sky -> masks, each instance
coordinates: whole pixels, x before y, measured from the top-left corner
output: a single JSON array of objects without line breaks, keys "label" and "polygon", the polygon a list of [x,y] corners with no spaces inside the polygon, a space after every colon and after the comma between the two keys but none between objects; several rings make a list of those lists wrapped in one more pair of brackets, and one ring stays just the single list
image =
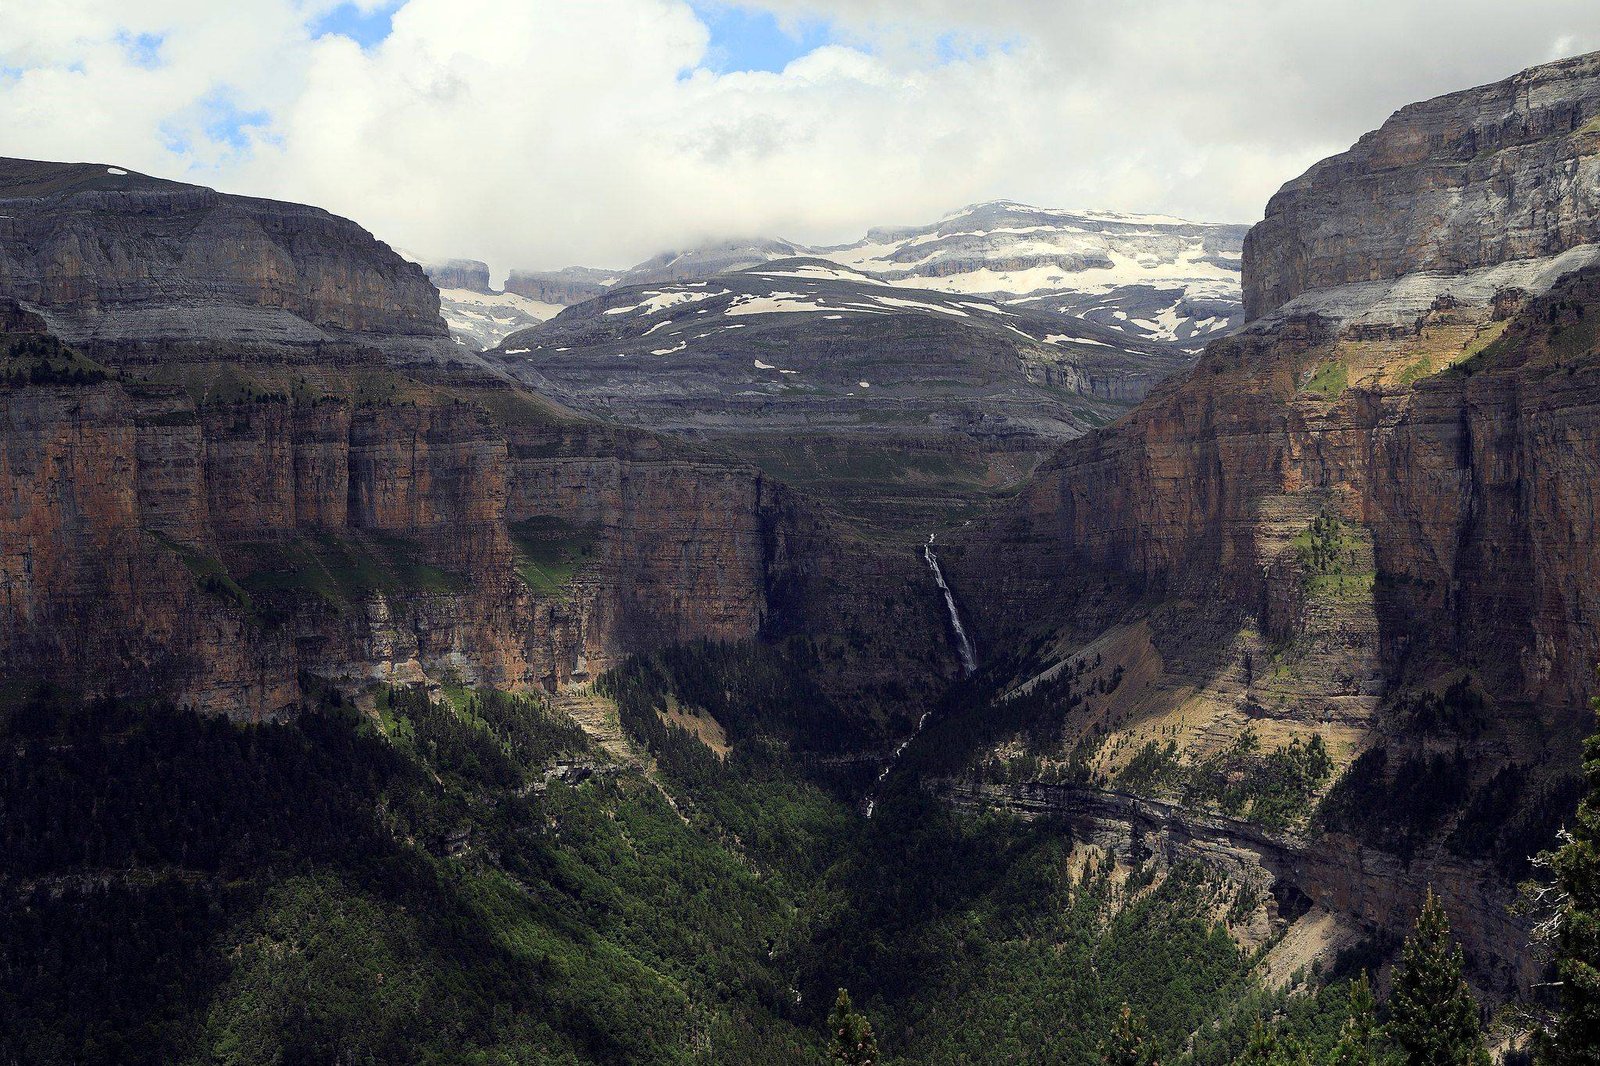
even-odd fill
[{"label": "sky", "polygon": [[1255,222],[1272,192],[1321,157],[1341,150],[1406,103],[1497,79],[1548,59],[1600,49],[1600,5],[1593,0],[1004,0],[31,0],[0,0],[0,155],[105,163],[236,192],[316,204],[355,219],[391,244],[423,259],[483,258],[502,276],[509,267],[620,266],[707,240],[769,235],[812,244],[852,242],[872,226],[922,224],[963,205],[1002,197],[1041,206],[1172,214],[1201,221]]}]

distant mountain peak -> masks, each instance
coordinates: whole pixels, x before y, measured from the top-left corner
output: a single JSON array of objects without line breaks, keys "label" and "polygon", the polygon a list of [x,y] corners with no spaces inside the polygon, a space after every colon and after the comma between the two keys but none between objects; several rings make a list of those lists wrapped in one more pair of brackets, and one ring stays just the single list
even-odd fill
[{"label": "distant mountain peak", "polygon": [[[841,269],[857,280],[1028,304],[1028,308],[1092,322],[1139,339],[1171,343],[1191,352],[1239,324],[1241,309],[1240,267],[1245,225],[1197,222],[1166,215],[1042,208],[1003,198],[965,205],[928,224],[873,228],[856,243],[812,248],[779,238],[734,237],[665,251],[625,271],[512,272],[506,289],[542,303],[571,305],[594,297],[610,288],[666,284],[766,268],[779,261],[792,261],[813,275]],[[457,286],[484,292],[460,272],[440,272]],[[455,310],[447,298],[447,320]]]}]

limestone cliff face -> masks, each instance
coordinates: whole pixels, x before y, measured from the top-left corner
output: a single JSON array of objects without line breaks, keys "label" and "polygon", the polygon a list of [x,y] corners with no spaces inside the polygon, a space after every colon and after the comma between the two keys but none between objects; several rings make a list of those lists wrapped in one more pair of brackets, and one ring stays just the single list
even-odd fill
[{"label": "limestone cliff face", "polygon": [[[1595,469],[1592,333],[1583,315],[1600,294],[1596,272],[1579,269],[1538,299],[1515,289],[1478,304],[1451,296],[1452,274],[1432,279],[1445,293],[1414,319],[1407,313],[1378,332],[1358,315],[1279,314],[1211,347],[1189,378],[1167,383],[1122,423],[1063,448],[995,528],[1028,551],[1013,572],[972,575],[1009,599],[1043,603],[1054,571],[1065,561],[1123,572],[1178,595],[1218,589],[1268,615],[1289,573],[1278,566],[1294,533],[1326,509],[1372,534],[1378,610],[1391,620],[1385,647],[1392,672],[1424,646],[1448,657],[1478,660],[1518,697],[1573,707],[1583,702],[1599,647],[1584,597],[1595,575],[1588,471]],[[1379,133],[1287,186],[1251,237],[1246,284],[1261,307],[1309,285],[1334,285],[1378,271],[1440,269],[1446,261],[1432,256],[1447,245],[1462,275],[1514,254],[1554,254],[1600,226],[1600,140],[1561,137],[1575,180],[1546,186],[1550,205],[1531,195],[1508,198],[1550,228],[1527,247],[1490,243],[1489,235],[1518,229],[1503,216],[1434,217],[1424,228],[1404,222],[1418,199],[1398,194],[1406,181],[1428,190],[1445,129],[1462,138],[1496,114],[1505,133],[1477,143],[1512,148],[1553,127],[1583,126],[1600,103],[1600,55],[1534,69],[1498,85],[1404,109]],[[1359,238],[1375,195],[1399,213],[1379,226],[1400,242],[1387,260]],[[1324,259],[1278,292],[1282,248],[1323,248]],[[1450,198],[1466,202],[1503,186],[1500,171],[1466,171]],[[1322,231],[1344,233],[1343,244],[1321,242]],[[1397,145],[1417,146],[1412,158],[1396,158]],[[1321,292],[1364,293],[1354,284]],[[1378,177],[1394,195],[1373,192]]]},{"label": "limestone cliff face", "polygon": [[1323,161],[1281,189],[1268,204],[1265,220],[1251,231],[1244,245],[1246,315],[1255,319],[1308,291],[1359,282],[1380,281],[1422,271],[1453,273],[1510,261],[1545,257],[1600,240],[1600,53],[1536,67],[1498,83],[1408,106],[1345,153]]},{"label": "limestone cliff face", "polygon": [[[1198,765],[1250,732],[1268,746],[1319,733],[1335,753],[1335,776],[1365,751],[1388,754],[1387,770],[1364,781],[1372,804],[1416,786],[1400,759],[1454,758],[1458,782],[1446,814],[1401,804],[1399,818],[1422,818],[1395,884],[1439,883],[1483,970],[1527,979],[1525,930],[1495,915],[1505,893],[1474,888],[1462,835],[1503,833],[1490,860],[1514,862],[1549,841],[1584,731],[1600,642],[1600,504],[1593,487],[1600,464],[1600,271],[1581,253],[1600,233],[1600,55],[1539,67],[1507,82],[1401,110],[1380,132],[1286,186],[1247,242],[1245,291],[1258,322],[1210,347],[1188,378],[1163,385],[1124,421],[1064,447],[1007,510],[948,549],[947,567],[985,647],[1045,643],[1047,658],[1106,657],[1125,678],[1091,724],[1067,716],[1067,736],[1097,744],[1090,766],[1114,783],[1142,745],[1174,743],[1177,759]],[[1330,903],[1371,896],[1359,883],[1384,847],[1330,833],[1315,859]],[[1449,721],[1416,710],[1455,683],[1483,708]],[[1538,783],[1496,809],[1489,782],[1532,773]],[[1398,929],[1410,916],[1363,908],[1359,921]],[[1124,583],[1108,594],[1105,573]]]},{"label": "limestone cliff face", "polygon": [[490,272],[487,264],[481,261],[465,259],[450,259],[440,263],[425,264],[424,269],[430,281],[442,289],[463,289],[478,293],[488,294],[493,292],[490,283]]},{"label": "limestone cliff face", "polygon": [[[0,660],[12,676],[45,676],[91,688],[173,695],[203,710],[246,716],[278,714],[295,701],[301,671],[355,681],[463,680],[551,688],[594,676],[629,654],[694,639],[735,641],[854,620],[865,644],[892,610],[880,602],[883,586],[839,584],[854,564],[835,532],[786,489],[737,462],[685,454],[656,438],[576,421],[500,420],[485,407],[539,411],[530,399],[473,392],[412,406],[271,398],[200,407],[174,387],[114,381],[88,385],[40,385],[0,390],[0,481],[13,489],[0,524]],[[582,542],[570,574],[547,584],[527,580],[528,557]],[[939,629],[903,640],[938,661]],[[910,555],[886,562],[905,585],[920,576]],[[541,520],[558,524],[557,534],[518,532]]]},{"label": "limestone cliff face", "polygon": [[[454,680],[550,688],[592,677],[627,655],[677,641],[751,639],[866,609],[860,630],[882,630],[887,611],[875,591],[819,578],[850,554],[822,516],[750,467],[639,432],[590,422],[512,384],[447,340],[435,290],[421,272],[350,222],[312,208],[239,198],[99,166],[0,161],[0,479],[0,674],[49,678],[86,688],[169,696],[208,712],[269,717],[294,705],[304,673],[361,682]],[[910,554],[888,568],[918,572]]]},{"label": "limestone cliff face", "polygon": [[[1218,588],[1267,617],[1275,595],[1299,578],[1275,568],[1293,536],[1326,508],[1371,534],[1376,565],[1376,608],[1385,620],[1387,662],[1393,677],[1421,652],[1480,665],[1506,694],[1581,714],[1600,649],[1590,596],[1600,560],[1591,530],[1597,512],[1591,473],[1600,461],[1600,423],[1595,410],[1596,367],[1582,353],[1564,358],[1551,351],[1550,317],[1600,305],[1600,274],[1584,271],[1532,305],[1478,361],[1476,373],[1449,371],[1405,385],[1390,384],[1377,366],[1333,400],[1298,386],[1327,364],[1345,366],[1363,346],[1342,339],[1322,320],[1298,321],[1214,344],[1194,377],[1153,397],[1123,424],[1062,452],[1027,489],[999,535],[1028,551],[1010,572],[972,575],[1007,601],[1046,603],[1062,564],[1115,569],[1176,594],[1205,595]],[[1397,351],[1443,346],[1446,358],[1465,352],[1458,339],[1483,327],[1429,326]],[[998,624],[1009,608],[989,613]]]},{"label": "limestone cliff face", "polygon": [[356,224],[316,208],[218,193],[210,189],[133,174],[113,166],[0,159],[0,292],[43,314],[54,332],[106,362],[165,359],[171,347],[233,345],[239,354],[269,346],[325,361],[351,347],[397,348],[436,360],[452,355],[437,296],[421,268],[402,259]]},{"label": "limestone cliff face", "polygon": [[592,268],[575,267],[554,271],[538,271],[515,269],[510,272],[505,287],[507,291],[541,302],[564,305],[576,304],[600,295],[616,280],[616,274]]}]

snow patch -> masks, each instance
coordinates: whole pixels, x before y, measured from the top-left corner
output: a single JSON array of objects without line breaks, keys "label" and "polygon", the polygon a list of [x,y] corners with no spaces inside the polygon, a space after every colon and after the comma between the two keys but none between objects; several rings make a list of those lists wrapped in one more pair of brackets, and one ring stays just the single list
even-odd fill
[{"label": "snow patch", "polygon": [[766,297],[748,296],[740,298],[723,313],[727,316],[739,316],[774,313],[808,313],[832,310],[822,303],[816,302],[816,298],[803,293],[775,292]]},{"label": "snow patch", "polygon": [[818,265],[809,265],[789,270],[767,271],[753,271],[749,272],[765,277],[772,277],[848,281],[864,281],[878,283],[878,279],[858,271],[843,266],[829,267]]},{"label": "snow patch", "polygon": [[709,290],[701,291],[667,291],[648,291],[644,294],[645,298],[639,303],[630,306],[607,309],[604,314],[610,316],[633,313],[642,311],[649,316],[669,308],[702,301],[721,295],[727,295],[728,290],[713,292]]},{"label": "snow patch", "polygon": [[911,309],[922,309],[964,318],[970,317],[968,312],[952,307],[920,301],[881,296],[875,296],[871,298],[876,302],[887,306]]},{"label": "snow patch", "polygon": [[440,290],[441,300],[453,306],[451,310],[464,311],[469,308],[482,311],[493,316],[513,316],[518,313],[540,321],[546,321],[565,309],[562,305],[533,300],[514,293],[482,293],[466,289],[447,288]]}]

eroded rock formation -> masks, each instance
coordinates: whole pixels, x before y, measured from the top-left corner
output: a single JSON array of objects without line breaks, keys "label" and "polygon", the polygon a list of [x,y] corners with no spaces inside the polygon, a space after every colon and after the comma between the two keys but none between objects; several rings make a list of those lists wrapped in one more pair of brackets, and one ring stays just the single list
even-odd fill
[{"label": "eroded rock formation", "polygon": [[[5,198],[0,243],[0,478],[10,502],[0,514],[0,660],[8,675],[173,698],[207,711],[254,718],[280,713],[296,702],[305,673],[350,680],[455,681],[552,688],[593,676],[630,653],[689,639],[740,640],[808,627],[820,612],[870,650],[887,611],[882,582],[921,583],[916,559],[866,561],[801,501],[748,466],[636,431],[596,424],[516,386],[448,341],[435,294],[423,273],[349,222],[314,209],[232,197],[97,165],[0,163]],[[929,622],[898,643],[940,660],[936,602],[894,601]],[[862,666],[863,683],[876,684],[882,664]]]},{"label": "eroded rock formation", "polygon": [[1592,54],[1532,68],[1504,81],[1405,107],[1347,152],[1323,161],[1283,187],[1268,204],[1265,219],[1245,238],[1244,287],[1247,317],[1258,318],[1307,291],[1360,282],[1384,281],[1419,272],[1457,274],[1510,261],[1550,257],[1577,246],[1600,241],[1600,99],[1595,90],[1600,57]]},{"label": "eroded rock formation", "polygon": [[[972,611],[981,646],[1042,645],[1057,663],[1101,653],[1127,672],[1122,688],[1099,703],[1092,728],[1068,722],[1067,738],[1093,744],[1092,772],[1114,783],[1140,751],[1171,743],[1175,762],[1195,765],[1251,734],[1266,745],[1322,735],[1341,771],[1361,760],[1363,800],[1417,823],[1392,889],[1404,905],[1385,913],[1360,908],[1360,921],[1399,930],[1424,883],[1440,884],[1488,986],[1512,972],[1525,981],[1526,930],[1497,914],[1506,893],[1475,888],[1468,869],[1490,884],[1547,841],[1563,811],[1600,652],[1600,553],[1594,471],[1600,468],[1600,270],[1591,269],[1600,223],[1600,56],[1585,56],[1400,111],[1380,131],[1286,186],[1246,242],[1245,291],[1255,323],[1210,347],[1187,379],[1167,383],[1120,424],[1063,447],[1006,512],[949,549],[951,581]],[[1336,820],[1315,854],[1349,853],[1349,863],[1322,862],[1318,898],[1350,898],[1378,851]],[[1129,590],[1107,602],[1098,583],[1106,572],[1123,576]],[[1497,873],[1486,867],[1473,835],[1499,851]],[[1434,779],[1412,771],[1444,761],[1455,769]],[[1513,776],[1521,792],[1486,799]]]}]

